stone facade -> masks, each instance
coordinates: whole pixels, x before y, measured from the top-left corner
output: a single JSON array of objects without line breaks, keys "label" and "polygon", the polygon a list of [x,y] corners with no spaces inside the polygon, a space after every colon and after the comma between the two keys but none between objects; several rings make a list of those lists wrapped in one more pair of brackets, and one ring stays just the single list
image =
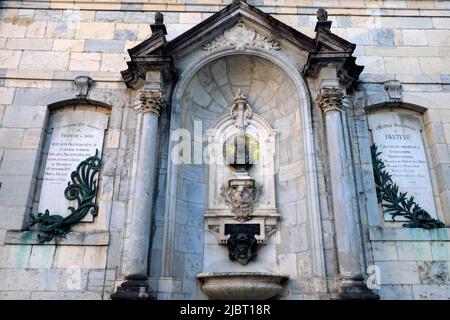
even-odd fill
[{"label": "stone facade", "polygon": [[[108,299],[132,273],[145,272],[150,278],[144,280],[156,299],[208,299],[195,276],[219,260],[221,270],[246,271],[226,259],[226,247],[218,247],[213,233],[205,229],[204,220],[208,199],[208,167],[203,164],[175,166],[169,161],[174,143],[171,137],[173,129],[182,128],[195,140],[196,121],[201,121],[202,134],[230,109],[236,89],[244,90],[254,112],[264,118],[279,134],[278,172],[275,187],[280,218],[277,230],[260,250],[259,257],[270,269],[290,276],[281,299],[326,299],[342,297],[342,271],[346,268],[361,269],[363,276],[380,275],[377,292],[381,299],[450,299],[450,233],[448,228],[430,230],[402,228],[400,223],[385,221],[377,201],[370,150],[372,142],[367,115],[385,110],[416,115],[423,123],[423,138],[438,218],[450,226],[450,7],[450,1],[416,0],[248,0],[249,4],[314,40],[318,28],[316,13],[321,6],[327,9],[332,33],[356,45],[353,53],[357,65],[365,66],[356,84],[350,84],[341,106],[328,105],[325,114],[319,98],[325,89],[342,86],[335,71],[323,68],[308,76],[302,71],[310,61],[308,53],[277,34],[272,35],[263,28],[249,32],[259,41],[245,42],[230,31],[226,37],[209,39],[197,47],[184,47],[174,54],[177,87],[166,93],[168,107],[143,106],[158,112],[139,112],[141,91],[161,93],[176,77],[169,80],[154,70],[129,81],[123,70],[131,70],[130,55],[148,54],[138,46],[152,35],[163,34],[169,43],[231,3],[225,0],[132,1],[106,0],[101,2],[36,0],[24,1],[4,0],[0,5],[0,299]],[[30,213],[37,211],[50,137],[49,124],[55,112],[63,112],[64,108],[93,110],[110,116],[105,134],[97,200],[100,209],[97,217],[74,225],[68,235],[59,242],[38,243],[35,233],[25,231]],[[78,92],[73,81],[80,74],[92,77],[94,84],[85,102],[73,101]],[[340,160],[346,159],[341,181],[330,161],[333,150]],[[153,190],[139,193],[142,175],[155,181]],[[238,49],[223,56],[214,56],[224,43]],[[361,242],[358,251],[342,251],[344,242]],[[336,186],[346,179],[352,183],[338,198]],[[136,232],[148,232],[149,242],[140,247]],[[157,10],[164,15],[163,26],[154,18]],[[293,72],[308,90],[299,91]],[[147,194],[149,202],[140,210],[137,205]],[[210,61],[197,69],[191,66],[203,59]],[[136,219],[147,222],[140,230],[136,229]],[[342,135],[341,139],[329,134],[333,128]],[[354,223],[343,223],[349,211]],[[141,263],[132,264],[133,259],[142,259]],[[141,146],[153,145],[150,151]],[[146,252],[136,257],[138,250]]]}]

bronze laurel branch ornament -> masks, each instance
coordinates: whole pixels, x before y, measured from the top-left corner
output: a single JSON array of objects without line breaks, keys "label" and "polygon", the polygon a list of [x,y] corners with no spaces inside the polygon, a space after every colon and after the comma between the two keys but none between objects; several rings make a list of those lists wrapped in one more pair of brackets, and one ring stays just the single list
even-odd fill
[{"label": "bronze laurel branch ornament", "polygon": [[98,213],[98,205],[94,203],[97,190],[97,175],[100,169],[101,164],[101,160],[98,156],[98,151],[97,149],[95,155],[87,158],[78,165],[76,170],[71,173],[71,178],[64,192],[65,198],[70,201],[77,200],[77,207],[67,207],[71,213],[65,217],[58,215],[50,215],[49,210],[45,210],[45,213],[30,214],[29,228],[37,224],[38,238],[40,244],[55,238],[63,238],[70,231],[70,227],[84,218],[89,212],[95,217]]},{"label": "bronze laurel branch ornament", "polygon": [[374,143],[371,147],[371,152],[378,203],[381,203],[384,209],[384,212],[392,215],[392,221],[395,221],[395,216],[401,216],[411,221],[402,225],[403,227],[416,228],[424,228],[428,229],[437,228],[446,228],[446,225],[441,220],[432,218],[430,214],[416,203],[413,196],[407,197],[407,192],[399,192],[399,188],[397,184],[392,181],[392,176],[385,169],[385,163],[380,159],[381,152],[378,152],[377,147]]}]

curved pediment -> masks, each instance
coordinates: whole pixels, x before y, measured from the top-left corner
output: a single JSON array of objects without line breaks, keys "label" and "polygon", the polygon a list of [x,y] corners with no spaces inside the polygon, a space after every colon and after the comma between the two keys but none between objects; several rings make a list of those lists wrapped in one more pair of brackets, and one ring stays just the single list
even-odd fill
[{"label": "curved pediment", "polygon": [[315,76],[320,68],[329,61],[337,62],[338,68],[350,69],[339,72],[352,84],[357,79],[363,68],[355,64],[356,59],[352,56],[355,45],[332,33],[330,29],[332,22],[327,20],[327,15],[325,10],[319,12],[315,39],[311,38],[291,27],[241,0],[235,0],[229,5],[176,38],[167,42],[165,36],[167,34],[161,14],[157,13],[158,18],[155,23],[151,25],[152,33],[151,37],[129,50],[131,61],[127,62],[129,68],[121,73],[128,87],[135,88],[142,86],[147,70],[156,68],[165,70],[166,76],[176,77],[173,59],[195,49],[201,49],[207,51],[214,51],[224,47],[233,49],[237,51],[243,51],[247,48],[257,48],[272,51],[283,49],[282,43],[287,42],[308,54],[308,61],[304,67],[303,72],[305,76]]}]

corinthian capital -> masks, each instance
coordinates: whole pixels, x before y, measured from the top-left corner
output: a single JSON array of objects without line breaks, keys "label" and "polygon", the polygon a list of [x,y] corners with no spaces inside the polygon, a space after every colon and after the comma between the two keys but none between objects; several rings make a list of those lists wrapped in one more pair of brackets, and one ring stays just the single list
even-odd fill
[{"label": "corinthian capital", "polygon": [[144,114],[149,113],[159,116],[161,111],[166,105],[166,98],[163,93],[159,90],[154,90],[150,91],[142,91],[139,96],[140,105],[135,108],[136,111]]},{"label": "corinthian capital", "polygon": [[322,88],[316,99],[318,105],[322,110],[325,114],[331,111],[340,111],[343,107],[342,101],[344,94],[342,90],[338,88]]}]

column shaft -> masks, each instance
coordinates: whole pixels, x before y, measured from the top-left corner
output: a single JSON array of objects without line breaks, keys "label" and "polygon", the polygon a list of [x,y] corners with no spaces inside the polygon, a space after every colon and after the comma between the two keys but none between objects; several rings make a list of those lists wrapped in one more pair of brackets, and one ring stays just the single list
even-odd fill
[{"label": "column shaft", "polygon": [[158,120],[161,109],[165,107],[165,98],[160,90],[146,91],[141,93],[140,98],[141,104],[135,109],[142,114],[142,120],[141,135],[139,140],[137,165],[135,185],[133,199],[133,207],[131,221],[127,232],[128,236],[126,261],[125,270],[126,280],[111,297],[113,299],[153,299],[152,294],[147,280],[148,258],[151,233],[153,194],[155,187],[155,173],[157,158],[157,140]]},{"label": "column shaft", "polygon": [[352,188],[353,184],[351,179],[350,170],[351,165],[346,156],[346,150],[341,119],[340,111],[335,110],[325,113],[326,125],[330,175],[334,215],[337,238],[337,248],[340,274],[344,276],[361,276],[361,264],[360,259],[361,253],[361,249],[358,224],[354,217],[353,206],[353,192]]},{"label": "column shaft", "polygon": [[143,116],[142,127],[136,175],[136,179],[135,190],[133,200],[133,213],[129,233],[129,248],[127,253],[126,272],[127,276],[132,275],[146,275],[147,271],[147,266],[151,226],[151,211],[153,200],[153,196],[155,176],[157,141],[158,116],[151,113],[145,113]]},{"label": "column shaft", "polygon": [[332,196],[332,205],[334,216],[334,221],[336,236],[336,245],[339,274],[339,281],[336,287],[337,298],[342,299],[377,299],[380,297],[369,290],[363,281],[363,266],[361,257],[362,253],[363,255],[358,213],[354,211],[354,194],[355,190],[351,170],[352,165],[350,159],[347,155],[346,141],[344,135],[344,129],[341,116],[343,92],[337,88],[323,88],[318,97],[317,102],[324,112],[325,120]]}]

